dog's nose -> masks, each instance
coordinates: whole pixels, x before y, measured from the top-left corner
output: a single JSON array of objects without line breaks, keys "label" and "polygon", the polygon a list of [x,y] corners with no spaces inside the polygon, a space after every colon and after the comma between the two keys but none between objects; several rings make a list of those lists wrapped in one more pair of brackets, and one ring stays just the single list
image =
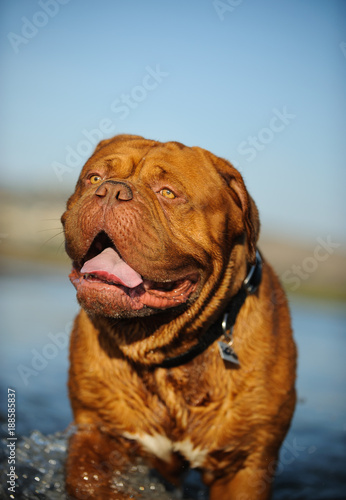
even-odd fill
[{"label": "dog's nose", "polygon": [[95,195],[99,197],[102,201],[107,203],[112,202],[129,201],[133,199],[133,194],[130,186],[126,182],[109,180],[101,184],[96,191]]}]

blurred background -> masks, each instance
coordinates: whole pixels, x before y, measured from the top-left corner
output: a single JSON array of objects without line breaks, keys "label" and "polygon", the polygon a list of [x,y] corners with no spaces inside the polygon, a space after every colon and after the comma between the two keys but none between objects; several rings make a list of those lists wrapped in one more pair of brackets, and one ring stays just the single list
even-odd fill
[{"label": "blurred background", "polygon": [[[346,154],[346,3],[342,0],[264,0],[229,0],[149,1],[16,0],[0,3],[1,120],[0,124],[1,170],[0,186],[1,326],[1,397],[5,404],[8,386],[17,389],[17,433],[24,434],[36,429],[49,434],[65,428],[71,419],[66,387],[68,360],[68,339],[72,320],[78,308],[73,288],[68,279],[69,261],[65,255],[60,218],[68,196],[72,193],[80,170],[99,140],[124,132],[162,141],[173,140],[202,147],[230,160],[241,172],[261,214],[262,231],[259,247],[273,264],[289,295],[299,356],[298,387],[299,402],[293,424],[285,444],[278,475],[281,498],[346,498],[343,466],[346,452],[345,348],[346,246],[345,160]],[[2,421],[7,407],[1,403]]]}]

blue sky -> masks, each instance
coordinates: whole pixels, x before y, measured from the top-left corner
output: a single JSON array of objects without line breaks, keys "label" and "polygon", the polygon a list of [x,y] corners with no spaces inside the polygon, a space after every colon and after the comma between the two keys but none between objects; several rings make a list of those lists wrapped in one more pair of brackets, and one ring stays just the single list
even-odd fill
[{"label": "blue sky", "polygon": [[329,235],[337,242],[346,241],[345,224],[346,90],[346,3],[342,0],[193,0],[181,1],[149,0],[95,0],[14,0],[1,3],[0,94],[1,118],[1,185],[5,187],[72,191],[80,169],[98,139],[121,133],[133,133],[160,140],[177,140],[191,146],[198,145],[232,161],[241,171],[260,210],[264,231],[280,235],[298,236],[310,241]]}]

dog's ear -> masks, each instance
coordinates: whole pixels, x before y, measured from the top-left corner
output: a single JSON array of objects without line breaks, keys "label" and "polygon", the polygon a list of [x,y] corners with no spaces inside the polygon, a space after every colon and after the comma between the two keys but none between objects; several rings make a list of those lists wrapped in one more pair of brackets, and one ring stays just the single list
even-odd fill
[{"label": "dog's ear", "polygon": [[243,178],[238,171],[233,168],[235,173],[230,180],[230,187],[232,191],[236,196],[235,201],[238,203],[242,210],[249,252],[249,263],[254,264],[256,260],[256,248],[259,236],[260,228],[259,215],[257,207],[254,201],[247,191]]},{"label": "dog's ear", "polygon": [[248,248],[248,260],[250,264],[254,264],[256,260],[256,247],[259,236],[260,226],[258,209],[257,208],[254,201],[247,191],[244,181],[240,173],[231,163],[224,159],[215,156],[210,153],[213,158],[213,162],[219,173],[230,189],[232,198],[242,211],[245,230]]}]

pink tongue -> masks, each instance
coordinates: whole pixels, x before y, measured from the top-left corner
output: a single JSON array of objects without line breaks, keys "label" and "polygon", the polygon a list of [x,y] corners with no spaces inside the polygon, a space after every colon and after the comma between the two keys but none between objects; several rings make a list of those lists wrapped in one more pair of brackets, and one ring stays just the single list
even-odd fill
[{"label": "pink tongue", "polygon": [[81,273],[95,274],[108,280],[113,282],[122,284],[129,288],[134,288],[143,282],[143,281],[140,275],[122,260],[118,253],[112,248],[108,247],[97,256],[85,262],[85,263],[81,270]]}]

